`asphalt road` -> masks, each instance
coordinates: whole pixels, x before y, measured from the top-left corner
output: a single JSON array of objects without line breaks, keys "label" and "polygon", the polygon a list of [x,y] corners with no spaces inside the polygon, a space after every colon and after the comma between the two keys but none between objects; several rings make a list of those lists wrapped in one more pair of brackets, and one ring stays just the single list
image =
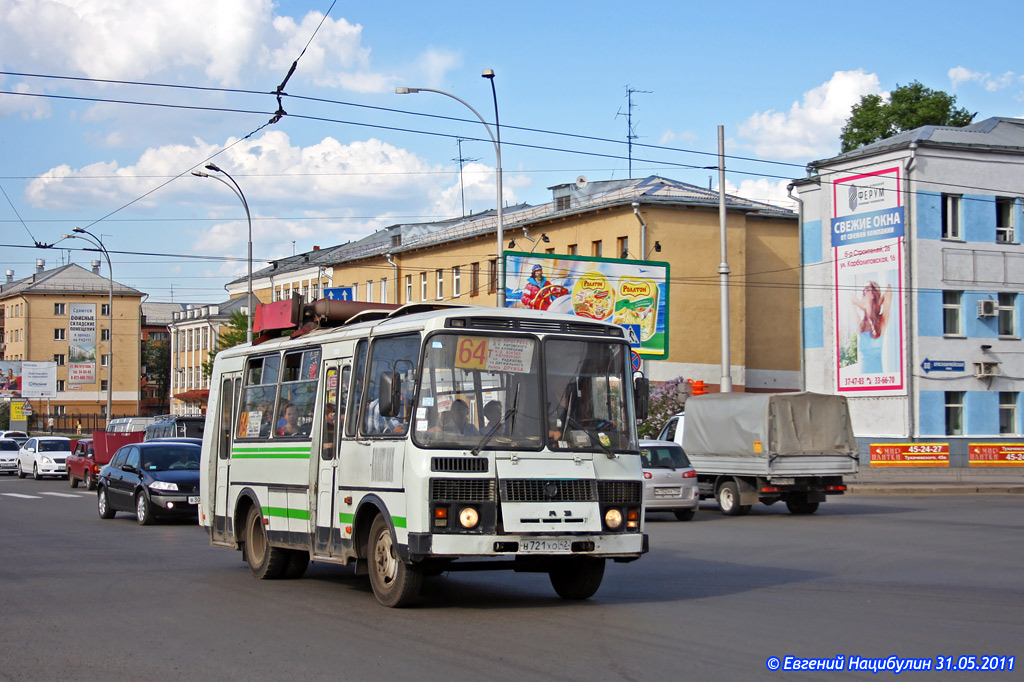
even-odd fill
[{"label": "asphalt road", "polygon": [[[545,576],[507,572],[457,573],[427,580],[419,607],[395,611],[377,605],[366,579],[346,568],[313,564],[302,581],[252,580],[238,552],[210,547],[201,528],[179,521],[141,528],[127,513],[107,522],[97,518],[94,494],[68,488],[67,482],[0,479],[0,680],[281,680],[805,680],[880,677],[869,672],[769,671],[766,662],[772,656],[899,658],[982,655],[1018,656],[1017,670],[1024,665],[1024,556],[1022,495],[849,496],[828,501],[814,517],[790,516],[782,505],[756,507],[749,517],[724,518],[709,504],[689,523],[663,513],[648,516],[652,552],[634,564],[611,564],[596,598],[575,604],[558,600]],[[1014,679],[1019,672],[906,672],[901,679]]]}]

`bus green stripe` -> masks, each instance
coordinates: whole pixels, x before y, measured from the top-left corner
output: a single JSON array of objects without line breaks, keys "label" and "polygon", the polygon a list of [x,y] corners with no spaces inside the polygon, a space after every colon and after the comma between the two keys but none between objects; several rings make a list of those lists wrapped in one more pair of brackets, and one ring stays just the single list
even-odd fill
[{"label": "bus green stripe", "polygon": [[278,517],[293,519],[306,520],[310,520],[310,512],[306,510],[281,507],[267,507],[263,510],[265,516]]},{"label": "bus green stripe", "polygon": [[267,448],[236,448],[231,450],[231,457],[236,459],[249,458],[258,459],[258,458],[281,459],[308,459],[311,454],[311,448],[279,448],[275,449]]},{"label": "bus green stripe", "polygon": [[[355,518],[355,514],[341,512],[343,513],[339,513],[339,523],[346,524],[353,523]],[[392,516],[392,520],[394,527],[407,528],[407,517],[402,517]]]}]

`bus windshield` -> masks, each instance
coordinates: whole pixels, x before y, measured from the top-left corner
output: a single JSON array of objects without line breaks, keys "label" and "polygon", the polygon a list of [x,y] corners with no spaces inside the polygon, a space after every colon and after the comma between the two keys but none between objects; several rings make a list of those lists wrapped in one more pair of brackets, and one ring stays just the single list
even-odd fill
[{"label": "bus windshield", "polygon": [[627,418],[628,391],[626,345],[603,342],[550,339],[542,343],[531,337],[443,333],[430,336],[426,343],[413,430],[414,441],[424,447],[505,449],[605,452],[637,450],[635,430]]}]

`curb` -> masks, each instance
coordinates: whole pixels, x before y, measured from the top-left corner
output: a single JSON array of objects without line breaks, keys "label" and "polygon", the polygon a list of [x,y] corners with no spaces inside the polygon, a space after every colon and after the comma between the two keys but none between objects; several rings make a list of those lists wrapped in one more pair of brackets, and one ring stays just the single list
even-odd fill
[{"label": "curb", "polygon": [[992,484],[977,485],[963,484],[910,484],[898,483],[896,484],[858,484],[848,485],[846,493],[852,495],[949,495],[972,494],[1024,494],[1024,485],[1012,484],[1008,485]]}]

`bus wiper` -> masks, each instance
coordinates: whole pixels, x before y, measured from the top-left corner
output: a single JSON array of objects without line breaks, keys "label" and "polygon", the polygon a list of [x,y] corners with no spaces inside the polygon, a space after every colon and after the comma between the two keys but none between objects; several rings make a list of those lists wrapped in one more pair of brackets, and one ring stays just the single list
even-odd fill
[{"label": "bus wiper", "polygon": [[477,446],[470,450],[470,454],[477,456],[480,452],[490,441],[493,437],[504,425],[508,421],[517,413],[517,409],[519,394],[518,388],[512,406],[495,425],[491,427]]}]

